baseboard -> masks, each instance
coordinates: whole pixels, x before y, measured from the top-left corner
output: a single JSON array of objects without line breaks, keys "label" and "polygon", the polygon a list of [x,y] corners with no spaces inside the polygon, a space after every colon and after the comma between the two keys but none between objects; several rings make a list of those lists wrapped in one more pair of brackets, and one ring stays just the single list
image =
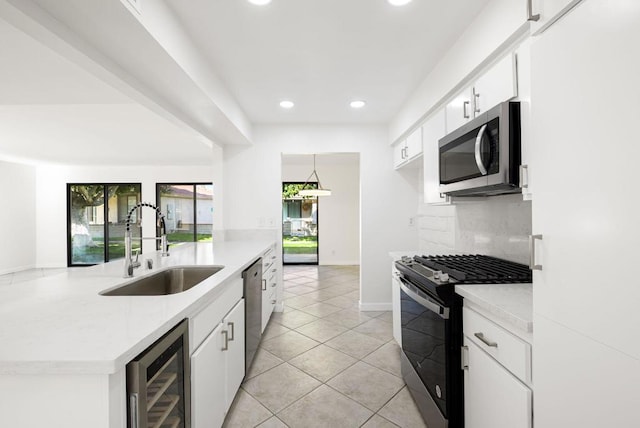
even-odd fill
[{"label": "baseboard", "polygon": [[391,311],[392,309],[392,303],[365,303],[359,302],[359,307],[360,311],[366,312],[367,311]]},{"label": "baseboard", "polygon": [[0,269],[0,275],[2,275],[14,273],[32,269],[34,269],[37,267],[34,265],[30,265],[26,266],[21,266],[12,268],[4,269]]},{"label": "baseboard", "polygon": [[320,260],[320,265],[325,266],[359,266],[361,262],[357,261],[345,261],[335,260],[328,262],[327,262]]}]

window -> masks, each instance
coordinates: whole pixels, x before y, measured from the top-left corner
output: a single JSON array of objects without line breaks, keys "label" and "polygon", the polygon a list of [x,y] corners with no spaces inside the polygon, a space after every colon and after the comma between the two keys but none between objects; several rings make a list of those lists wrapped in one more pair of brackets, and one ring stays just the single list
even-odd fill
[{"label": "window", "polygon": [[[135,206],[141,200],[141,185],[137,183],[97,184],[67,184],[68,230],[68,245],[67,252],[68,266],[74,266],[93,265],[124,257],[124,234],[126,227],[126,220],[129,210]],[[138,213],[134,212],[131,217],[133,237],[141,237],[141,231]],[[132,248],[140,248],[140,241],[134,240]]]},{"label": "window", "polygon": [[213,214],[213,185],[209,183],[157,183],[156,189],[158,205],[165,216],[165,221],[167,232],[167,238],[170,244],[178,242],[203,242],[212,240]]}]

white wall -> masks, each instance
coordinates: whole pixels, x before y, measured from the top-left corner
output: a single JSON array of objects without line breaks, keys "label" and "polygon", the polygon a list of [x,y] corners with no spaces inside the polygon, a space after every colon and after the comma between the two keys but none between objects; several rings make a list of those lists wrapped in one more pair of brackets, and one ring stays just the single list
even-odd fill
[{"label": "white wall", "polygon": [[[146,166],[124,167],[76,166],[43,166],[36,166],[36,187],[34,191],[37,200],[35,224],[36,236],[36,263],[38,267],[65,267],[67,263],[67,230],[66,183],[134,182],[142,184],[142,201],[155,203],[156,182],[212,182],[212,177],[216,176],[211,166]],[[153,210],[148,209],[143,212],[143,232],[145,236],[153,236],[155,229],[155,215]],[[216,181],[214,181],[214,236],[221,227],[217,219],[220,215],[216,202],[218,195]],[[144,242],[143,252],[156,251],[153,242]],[[218,170],[217,175],[222,174]]]},{"label": "white wall", "polygon": [[36,209],[35,186],[35,167],[0,161],[0,187],[2,191],[2,201],[0,211],[0,234],[2,241],[0,248],[0,274],[22,270],[34,267],[36,263],[35,242],[35,227]]},{"label": "white wall", "polygon": [[391,277],[389,251],[417,248],[417,229],[408,226],[408,217],[416,215],[418,203],[416,190],[403,175],[393,170],[393,156],[385,127],[313,126],[259,126],[254,128],[254,145],[250,147],[226,147],[224,151],[225,166],[224,173],[224,220],[226,230],[240,229],[281,228],[281,153],[340,153],[349,152],[360,153],[360,195],[361,221],[360,226],[361,304],[364,309],[377,310],[376,308],[391,309]]},{"label": "white wall", "polygon": [[[334,164],[321,163],[316,167],[323,187],[331,189],[333,195],[319,198],[318,207],[318,218],[319,264],[324,265],[359,265],[360,219],[360,182],[359,163],[356,159],[354,162]],[[301,165],[294,165],[287,163],[282,164],[282,181],[305,181],[313,169],[311,157],[309,157],[309,161]]]}]

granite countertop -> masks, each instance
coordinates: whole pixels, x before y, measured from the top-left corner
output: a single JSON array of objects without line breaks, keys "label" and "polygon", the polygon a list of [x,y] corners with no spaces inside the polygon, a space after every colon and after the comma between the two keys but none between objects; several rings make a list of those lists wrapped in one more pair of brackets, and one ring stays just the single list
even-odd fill
[{"label": "granite countertop", "polygon": [[83,269],[71,269],[63,273],[17,284],[0,287],[0,374],[76,373],[107,374],[115,373],[184,318],[191,317],[210,303],[274,242],[267,241],[225,241],[221,242],[185,244],[171,250],[170,257],[161,257],[159,252],[142,255],[142,259],[154,259],[154,269],[139,268],[134,271],[134,278],[150,274],[171,266],[206,265],[223,265],[223,269],[197,286],[182,293],[165,296],[101,296],[100,292],[129,282],[132,278],[123,278],[124,261],[120,260]]},{"label": "granite countertop", "polygon": [[533,330],[533,305],[532,284],[528,283],[526,284],[482,284],[456,285],[455,291],[467,301],[469,301],[500,320],[530,334]]}]

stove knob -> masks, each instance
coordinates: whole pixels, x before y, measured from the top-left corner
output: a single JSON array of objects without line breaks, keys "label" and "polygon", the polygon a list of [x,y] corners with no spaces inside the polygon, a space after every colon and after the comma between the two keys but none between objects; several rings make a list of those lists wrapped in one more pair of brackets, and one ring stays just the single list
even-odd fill
[{"label": "stove knob", "polygon": [[434,277],[434,279],[439,279],[441,274],[442,274],[442,272],[438,270],[439,271],[434,271],[433,275]]},{"label": "stove knob", "polygon": [[443,282],[448,282],[449,280],[449,275],[446,273],[442,273],[440,277],[440,281]]}]

